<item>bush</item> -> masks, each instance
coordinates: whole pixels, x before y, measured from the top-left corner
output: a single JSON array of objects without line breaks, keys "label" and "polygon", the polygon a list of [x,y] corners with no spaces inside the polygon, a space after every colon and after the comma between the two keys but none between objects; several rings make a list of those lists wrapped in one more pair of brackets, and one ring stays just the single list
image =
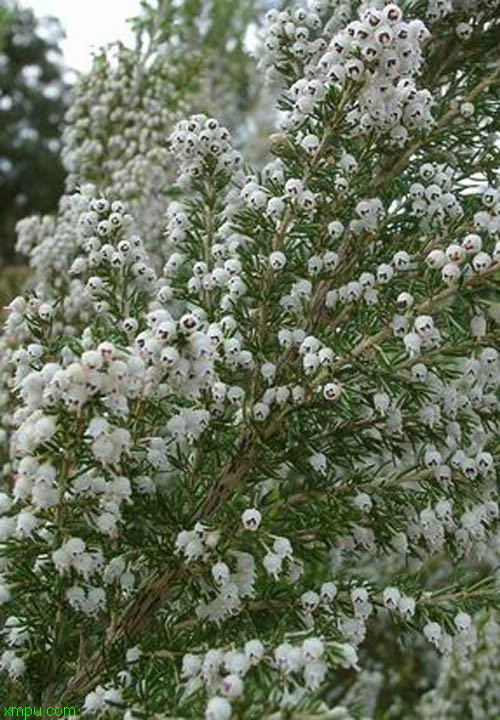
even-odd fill
[{"label": "bush", "polygon": [[491,670],[477,681],[475,701],[451,697],[447,681],[431,687],[440,662],[443,679],[479,662],[483,646],[494,656],[498,522],[498,317],[500,194],[495,186],[499,121],[498,3],[351,4],[316,1],[307,10],[269,11],[259,56],[268,81],[280,85],[281,125],[269,140],[273,158],[258,170],[248,167],[224,124],[200,112],[173,126],[167,144],[179,168],[173,198],[165,209],[164,266],[160,273],[125,201],[103,185],[86,183],[67,202],[66,277],[12,301],[5,331],[20,343],[10,354],[16,403],[10,417],[8,491],[0,496],[2,559],[1,599],[8,615],[3,630],[4,695],[13,704],[76,705],[84,716],[191,718],[422,718],[454,708],[478,718],[498,717],[498,699]]}]

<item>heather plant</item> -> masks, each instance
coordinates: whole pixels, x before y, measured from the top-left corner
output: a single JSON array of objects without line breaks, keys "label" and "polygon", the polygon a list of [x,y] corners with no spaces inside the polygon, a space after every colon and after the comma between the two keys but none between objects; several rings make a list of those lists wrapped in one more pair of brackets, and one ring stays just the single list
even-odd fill
[{"label": "heather plant", "polygon": [[[253,59],[244,51],[245,33],[249,23],[259,20],[255,1],[216,0],[212,5],[184,2],[173,4],[160,0],[142,3],[141,15],[133,20],[136,46],[130,48],[114,42],[97,52],[90,73],[80,75],[73,90],[73,102],[66,115],[62,143],[62,158],[67,173],[66,192],[60,199],[57,214],[28,216],[18,223],[17,251],[27,259],[30,270],[28,285],[40,300],[61,304],[63,312],[59,314],[60,331],[73,336],[81,334],[90,317],[79,276],[82,261],[76,228],[86,204],[78,190],[82,186],[101,188],[124,201],[133,213],[134,229],[141,230],[151,263],[160,272],[166,258],[163,239],[165,206],[173,190],[175,166],[167,150],[168,137],[176,121],[194,105],[213,111],[218,108],[237,125],[245,109],[252,106],[257,86],[250,78]],[[12,404],[10,394],[11,374],[8,370],[1,375],[2,430],[0,444],[3,451],[10,433]],[[12,355],[21,340],[26,339],[25,329],[15,312],[7,323],[0,342],[5,356]],[[90,268],[96,261],[96,254],[90,253],[88,259]]]},{"label": "heather plant", "polygon": [[[52,298],[35,293],[13,300],[6,323],[23,341],[11,357],[15,394],[5,492],[0,495],[1,599],[3,613],[2,693],[12,705],[71,706],[83,717],[180,718],[352,719],[498,717],[500,700],[489,683],[497,665],[498,551],[499,357],[500,192],[497,187],[500,86],[498,2],[317,2],[268,14],[258,55],[263,76],[280,89],[280,125],[268,140],[272,157],[262,167],[250,168],[224,123],[199,111],[177,122],[167,138],[178,173],[165,206],[162,271],[152,261],[131,201],[119,196],[113,183],[82,184],[74,198],[68,232],[77,245],[69,282]],[[460,688],[463,668],[477,674],[476,681]],[[433,687],[426,663],[441,677]]]},{"label": "heather plant", "polygon": [[67,283],[67,274],[78,251],[73,228],[81,210],[74,194],[81,185],[92,183],[119,197],[134,212],[134,220],[144,236],[147,249],[154,260],[164,262],[162,238],[164,212],[174,180],[173,165],[167,151],[167,141],[173,125],[195,105],[213,113],[219,108],[237,124],[243,110],[251,105],[256,88],[250,79],[252,60],[244,50],[244,28],[256,17],[257,4],[252,0],[241,2],[217,0],[209,5],[185,2],[174,5],[163,0],[154,0],[143,3],[141,15],[134,19],[135,47],[128,47],[119,42],[111,43],[95,55],[91,72],[79,76],[73,91],[73,102],[66,115],[62,143],[62,160],[67,173],[66,194],[60,199],[59,212],[54,216],[35,216],[26,218],[18,224],[17,251],[27,257],[34,272],[33,284],[39,294],[54,294],[54,288]]}]

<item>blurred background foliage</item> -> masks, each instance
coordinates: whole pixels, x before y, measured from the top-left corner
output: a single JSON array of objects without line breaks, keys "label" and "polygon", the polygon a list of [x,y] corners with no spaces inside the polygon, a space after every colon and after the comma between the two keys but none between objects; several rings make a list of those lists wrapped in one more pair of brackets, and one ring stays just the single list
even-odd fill
[{"label": "blurred background foliage", "polygon": [[31,10],[22,8],[15,2],[0,0],[0,260],[1,266],[17,264],[21,261],[14,253],[16,223],[21,218],[34,213],[47,213],[55,210],[64,186],[64,172],[60,158],[60,135],[66,106],[68,86],[64,79],[64,71],[59,44],[64,35],[58,20],[54,18],[37,19]]}]

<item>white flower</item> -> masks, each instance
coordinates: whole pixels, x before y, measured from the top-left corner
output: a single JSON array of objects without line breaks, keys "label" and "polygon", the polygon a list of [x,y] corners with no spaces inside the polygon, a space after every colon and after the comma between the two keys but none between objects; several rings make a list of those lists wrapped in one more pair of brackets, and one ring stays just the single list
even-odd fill
[{"label": "white flower", "polygon": [[285,267],[286,263],[286,257],[283,252],[278,251],[274,251],[269,257],[269,263],[271,268],[276,271],[280,271]]},{"label": "white flower", "polygon": [[278,579],[278,576],[281,571],[283,559],[275,553],[268,552],[264,558],[263,563],[264,567],[269,574],[273,575],[275,579]]},{"label": "white flower", "polygon": [[78,610],[82,609],[85,602],[86,596],[84,588],[75,585],[69,588],[66,592],[66,597],[69,603],[74,609]]},{"label": "white flower", "polygon": [[369,513],[372,509],[373,505],[372,501],[370,497],[367,493],[358,493],[355,497],[353,502],[356,507],[360,510],[365,513]]},{"label": "white flower", "polygon": [[105,702],[106,702],[112,705],[119,705],[123,702],[123,698],[121,692],[116,688],[107,688],[104,695]]},{"label": "white flower", "polygon": [[243,525],[246,530],[256,531],[261,523],[262,516],[260,512],[255,508],[248,508],[243,512],[242,517],[242,521]]},{"label": "white flower", "polygon": [[62,546],[58,549],[52,552],[52,560],[56,568],[57,572],[61,574],[67,570],[71,567],[72,556],[67,550],[65,546]]},{"label": "white flower", "polygon": [[244,676],[250,668],[251,664],[250,660],[244,652],[234,651],[227,651],[224,656],[224,667],[231,675]]},{"label": "white flower", "polygon": [[80,538],[74,537],[67,540],[65,544],[65,548],[68,553],[73,556],[85,552],[85,542]]},{"label": "white flower", "polygon": [[82,604],[82,610],[88,615],[93,615],[105,607],[106,596],[103,588],[99,587],[93,587],[88,590],[86,599]]},{"label": "white flower", "polygon": [[230,703],[225,698],[219,697],[214,697],[208,702],[205,714],[205,720],[230,720],[232,713],[232,709]]},{"label": "white flower", "polygon": [[243,681],[239,675],[232,674],[223,678],[221,685],[222,691],[227,698],[233,699],[239,697],[243,693],[244,687]]},{"label": "white flower", "polygon": [[351,600],[354,605],[362,605],[366,604],[369,600],[369,595],[367,590],[363,587],[356,587],[351,590]]},{"label": "white flower", "polygon": [[128,649],[126,653],[126,662],[129,663],[134,663],[138,661],[142,655],[142,652],[139,646],[135,646],[133,647]]},{"label": "white flower", "polygon": [[188,561],[196,559],[203,557],[205,553],[205,549],[203,543],[197,538],[192,538],[186,545],[184,549],[184,553]]},{"label": "white flower", "polygon": [[492,263],[492,258],[488,253],[484,252],[479,252],[473,256],[472,263],[473,269],[478,273],[483,273],[489,268]]},{"label": "white flower", "polygon": [[414,357],[420,353],[421,342],[420,338],[418,334],[414,332],[411,332],[404,335],[403,341],[406,349],[410,357]]},{"label": "white flower", "polygon": [[303,642],[302,647],[302,652],[305,662],[310,662],[318,659],[323,655],[324,649],[324,645],[322,641],[318,638],[308,638]]},{"label": "white flower", "polygon": [[401,597],[401,593],[397,587],[386,587],[383,592],[383,600],[384,604],[388,609],[393,610],[398,608]]},{"label": "white flower", "polygon": [[224,585],[229,581],[230,573],[229,567],[223,562],[219,562],[212,566],[211,572],[214,579],[217,584]]},{"label": "white flower", "polygon": [[281,558],[292,557],[293,553],[293,549],[290,542],[287,538],[281,537],[277,537],[273,544],[273,552]]},{"label": "white flower", "polygon": [[99,712],[104,709],[105,705],[105,689],[101,686],[97,686],[94,691],[92,691],[85,697],[84,706],[83,708],[85,713],[95,714]]},{"label": "white flower", "polygon": [[33,532],[38,526],[39,522],[36,516],[31,512],[27,510],[23,510],[17,515],[15,532],[16,536],[22,538],[27,537],[31,537]]},{"label": "white flower", "polygon": [[276,647],[274,651],[274,657],[277,664],[280,669],[285,670],[287,666],[288,662],[289,655],[293,647],[288,643],[285,642]]},{"label": "white flower", "polygon": [[10,650],[5,650],[0,658],[0,668],[7,671],[10,667],[12,662],[16,656],[14,651]]},{"label": "white flower", "polygon": [[321,586],[320,595],[322,601],[327,603],[332,602],[335,598],[337,594],[337,589],[336,585],[332,582],[326,582]]},{"label": "white flower", "polygon": [[5,584],[1,581],[1,575],[0,578],[0,606],[6,603],[10,600],[11,596],[10,589],[9,591],[9,586]]},{"label": "white flower", "polygon": [[250,640],[245,643],[244,651],[247,658],[248,658],[252,665],[258,664],[262,659],[264,655],[264,646],[260,640],[254,639],[255,640]]},{"label": "white flower", "polygon": [[267,382],[271,383],[273,380],[277,369],[275,364],[268,362],[261,365],[261,371],[262,375]]},{"label": "white flower", "polygon": [[429,622],[423,627],[423,632],[428,641],[432,643],[434,646],[438,647],[441,640],[442,634],[442,628],[438,623],[434,622]]},{"label": "white flower", "polygon": [[51,439],[56,432],[56,423],[55,418],[44,416],[37,421],[35,425],[35,436],[37,445],[47,442]]},{"label": "white flower", "polygon": [[448,262],[442,269],[442,278],[447,285],[450,286],[457,282],[461,274],[460,267],[456,264],[452,262]]},{"label": "white flower", "polygon": [[37,508],[44,509],[53,507],[57,504],[58,494],[56,488],[43,482],[37,482],[33,488],[32,493],[32,502]]},{"label": "white flower", "polygon": [[331,401],[333,400],[337,400],[341,393],[341,387],[339,384],[332,382],[326,384],[323,388],[323,395],[326,399]]},{"label": "white flower", "polygon": [[472,624],[472,620],[471,616],[467,613],[463,612],[459,612],[454,618],[454,622],[456,627],[459,632],[465,632],[471,629]]},{"label": "white flower", "polygon": [[316,659],[315,661],[307,663],[304,668],[304,680],[308,688],[312,690],[317,690],[321,685],[326,675],[328,668],[325,662]]},{"label": "white flower", "polygon": [[460,111],[461,115],[465,118],[469,118],[474,114],[475,110],[474,106],[471,102],[462,103],[460,107]]},{"label": "white flower", "polygon": [[414,616],[416,606],[416,602],[414,598],[407,596],[402,596],[399,601],[398,608],[401,614],[407,618]]},{"label": "white flower", "polygon": [[19,475],[16,480],[14,485],[13,492],[13,497],[15,503],[21,500],[24,500],[30,496],[33,486],[33,482],[31,478]]},{"label": "white flower", "polygon": [[2,492],[0,494],[0,515],[1,515],[9,511],[11,507],[12,502],[8,495],[6,493]]},{"label": "white flower", "polygon": [[301,603],[306,613],[312,613],[318,606],[320,599],[319,595],[313,591],[307,591],[301,595]]},{"label": "white flower", "polygon": [[327,469],[327,460],[326,456],[322,453],[315,453],[310,456],[308,460],[309,464],[313,467],[316,472],[323,474],[325,474]]},{"label": "white flower", "polygon": [[254,416],[257,421],[261,421],[265,420],[268,416],[270,412],[269,405],[263,402],[257,402],[253,407],[253,412]]},{"label": "white flower", "polygon": [[9,665],[8,669],[8,673],[11,679],[16,680],[25,672],[26,667],[25,663],[23,659],[19,657],[13,657]]},{"label": "white flower", "polygon": [[389,408],[390,404],[390,396],[383,392],[379,392],[374,394],[373,398],[375,410],[381,414],[385,414]]},{"label": "white flower", "polygon": [[351,667],[359,671],[358,662],[358,657],[356,649],[350,644],[335,643],[334,646],[336,650],[340,653],[343,660],[342,665],[347,668]]},{"label": "white flower", "polygon": [[118,460],[120,454],[113,443],[112,439],[109,435],[101,434],[97,438],[92,444],[91,449],[95,458],[104,464],[112,463]]},{"label": "white flower", "polygon": [[285,671],[287,674],[292,673],[296,673],[300,671],[303,667],[304,663],[302,653],[300,648],[291,646],[287,654],[286,660]]},{"label": "white flower", "polygon": [[203,662],[201,656],[195,655],[189,653],[184,655],[182,663],[182,676],[188,678],[196,676],[201,670]]}]

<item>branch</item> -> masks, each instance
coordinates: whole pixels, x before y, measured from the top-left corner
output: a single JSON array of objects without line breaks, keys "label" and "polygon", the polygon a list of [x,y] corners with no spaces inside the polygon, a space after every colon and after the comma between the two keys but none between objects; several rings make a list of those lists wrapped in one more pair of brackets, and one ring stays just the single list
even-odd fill
[{"label": "branch", "polygon": [[[414,153],[426,143],[433,133],[447,126],[449,122],[460,114],[459,108],[449,110],[440,120],[433,131],[424,138],[413,141],[405,152],[398,161],[393,164],[388,172],[379,174],[374,180],[374,187],[378,188],[390,181],[397,176],[405,169]],[[481,92],[500,79],[500,65],[489,75],[476,85],[470,93],[464,98],[464,102],[472,102]]]},{"label": "branch", "polygon": [[[103,649],[98,649],[89,660],[86,668],[73,676],[58,701],[63,702],[89,691],[92,687],[96,678],[105,666],[107,657],[118,642],[144,628],[151,621],[158,610],[163,607],[167,600],[170,588],[179,580],[180,568],[171,568],[164,572],[158,570],[145,580],[137,595],[125,609],[114,628],[110,629]],[[196,514],[197,519],[207,519],[215,514],[225,502],[235,495],[244,482],[246,476],[251,470],[256,447],[255,440],[258,433],[254,427],[245,431],[234,456],[222,471],[220,479],[210,488],[204,501]],[[330,375],[366,352],[391,334],[391,329],[387,327],[370,337],[364,339],[343,358],[339,359],[327,372]],[[290,410],[286,410],[272,418],[265,427],[261,437],[267,441],[285,427],[284,421]],[[417,307],[417,312],[425,312],[462,289],[452,285],[435,296],[426,300]],[[465,281],[464,286],[474,286],[500,269],[500,262],[493,265],[483,273]]]},{"label": "branch", "polygon": [[[392,327],[388,325],[377,333],[362,340],[343,357],[338,360],[329,367],[321,371],[315,380],[319,383],[325,378],[332,376],[339,370],[377,345],[392,334]],[[453,284],[434,296],[429,298],[414,308],[416,313],[422,314],[435,309],[436,305],[453,296],[465,287],[478,285],[480,281],[500,270],[500,261],[491,265],[486,271],[467,280],[461,285]]]}]

